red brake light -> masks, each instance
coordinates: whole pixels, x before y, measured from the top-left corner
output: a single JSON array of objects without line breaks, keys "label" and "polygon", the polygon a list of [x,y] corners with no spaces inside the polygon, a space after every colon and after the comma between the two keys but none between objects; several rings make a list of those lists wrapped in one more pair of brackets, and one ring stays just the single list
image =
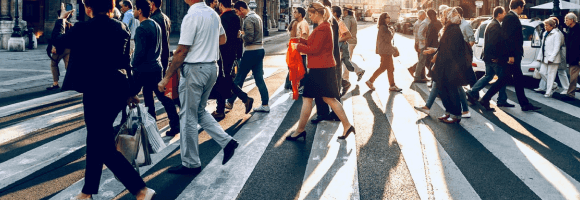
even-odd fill
[{"label": "red brake light", "polygon": [[529,67],[528,72],[534,72],[535,70],[535,68],[530,68]]},{"label": "red brake light", "polygon": [[477,67],[477,64],[476,63],[472,63],[472,67]]}]

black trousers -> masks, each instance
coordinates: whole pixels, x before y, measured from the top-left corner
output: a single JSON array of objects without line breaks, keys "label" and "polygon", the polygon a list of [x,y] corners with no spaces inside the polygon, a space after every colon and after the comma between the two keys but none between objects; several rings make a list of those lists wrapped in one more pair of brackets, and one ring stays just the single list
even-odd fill
[{"label": "black trousers", "polygon": [[82,192],[86,194],[97,194],[98,192],[103,165],[104,163],[128,190],[135,195],[146,185],[140,176],[122,154],[116,150],[114,139],[116,135],[113,130],[113,123],[118,114],[126,105],[126,96],[121,92],[98,92],[85,92],[83,96],[84,112],[84,117],[87,131],[86,146],[86,159],[85,182]]},{"label": "black trousers", "polygon": [[530,104],[525,94],[523,84],[524,78],[523,74],[521,70],[521,59],[518,61],[516,57],[516,62],[511,65],[506,63],[502,66],[506,70],[501,70],[503,74],[502,76],[498,76],[498,80],[494,83],[482,98],[480,101],[489,102],[493,96],[513,78],[513,82],[515,89],[517,98],[520,105],[522,107],[526,106]]},{"label": "black trousers", "polygon": [[[234,84],[233,79],[229,74],[232,70],[233,64],[235,60],[236,59],[224,58],[223,59],[223,72],[226,73],[226,78],[229,78],[229,80],[226,80],[230,86],[232,90],[232,92],[244,102],[246,102],[248,98],[248,96],[238,85]],[[216,113],[223,113],[225,112],[225,108],[226,100],[230,97],[222,97],[220,96],[216,98],[217,107],[216,105]],[[218,78],[218,81],[222,80]]]},{"label": "black trousers", "polygon": [[[165,108],[171,129],[180,130],[179,116],[176,109],[175,104],[172,100],[164,95],[164,93],[158,90],[158,84],[161,80],[162,72],[134,72],[135,84],[142,88],[142,92],[144,100],[145,105],[148,109],[148,113],[156,119],[156,115],[154,103],[153,92],[155,95]],[[126,111],[127,110],[123,109],[122,120],[124,123],[126,116]]]},{"label": "black trousers", "polygon": [[[330,114],[330,108],[328,104],[324,102],[323,98],[316,98],[314,99],[315,103],[318,117],[319,116],[324,116]],[[342,66],[338,65],[337,67],[334,67],[336,74],[336,79],[338,87],[337,89],[339,94],[340,94],[340,90],[342,86]],[[337,97],[337,99],[340,103],[341,101],[340,97]]]},{"label": "black trousers", "polygon": [[457,85],[454,85],[448,84],[444,82],[440,83],[439,82],[435,85],[439,91],[439,95],[447,113],[449,113],[455,116],[461,117],[462,112],[459,93]]}]

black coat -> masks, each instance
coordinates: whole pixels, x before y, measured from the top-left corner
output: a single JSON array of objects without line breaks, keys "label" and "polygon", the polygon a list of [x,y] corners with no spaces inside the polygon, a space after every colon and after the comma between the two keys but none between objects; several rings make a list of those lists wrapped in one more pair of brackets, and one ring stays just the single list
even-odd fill
[{"label": "black coat", "polygon": [[[105,15],[98,15],[87,21],[76,23],[70,30],[65,32],[65,25],[63,20],[57,20],[52,33],[52,44],[59,48],[63,48],[70,49],[70,57],[69,64],[62,87],[62,91],[69,90],[74,90],[82,93],[87,92],[93,92],[110,93],[112,89],[117,93],[126,94],[127,97],[136,95],[139,91],[135,91],[129,90],[129,83],[128,79],[131,79],[130,50],[129,42],[130,38],[130,33],[128,27],[120,21],[112,19]],[[129,77],[120,72],[121,68],[128,72]]]},{"label": "black coat", "polygon": [[578,65],[580,61],[580,24],[576,23],[574,27],[570,28],[566,36],[566,60],[568,64],[573,65]]},{"label": "black coat", "polygon": [[227,40],[225,44],[220,45],[220,58],[218,62],[219,69],[218,72],[218,77],[210,95],[209,99],[225,98],[229,98],[232,94],[233,78],[232,73],[234,60],[241,57],[243,55],[238,55],[240,52],[238,48],[242,48],[243,42],[238,36],[237,38],[238,32],[241,28],[241,22],[240,18],[236,15],[234,10],[231,10],[222,14],[220,18],[222,25],[224,28]]},{"label": "black coat", "polygon": [[432,79],[439,84],[448,84],[452,86],[464,86],[476,81],[476,78],[472,68],[471,69],[471,64],[468,58],[472,56],[469,52],[469,47],[463,38],[461,30],[458,24],[450,24],[446,29],[441,39],[433,72]]},{"label": "black coat", "polygon": [[152,14],[150,18],[156,22],[159,26],[161,28],[162,34],[162,45],[161,60],[162,66],[164,70],[168,67],[169,53],[169,37],[171,30],[171,22],[169,18],[163,13],[158,9],[153,13]]},{"label": "black coat", "polygon": [[519,17],[513,11],[509,11],[504,18],[502,24],[502,31],[505,36],[505,57],[514,57],[516,64],[520,62],[522,58],[524,53],[523,46],[524,41],[523,40],[522,26]]},{"label": "black coat", "polygon": [[487,26],[485,30],[484,37],[484,48],[483,52],[482,57],[485,62],[491,62],[492,59],[497,59],[503,63],[507,62],[507,58],[504,51],[506,47],[505,46],[504,36],[502,34],[502,27],[500,23],[494,18]]},{"label": "black coat", "polygon": [[427,29],[426,38],[426,47],[432,47],[437,48],[439,45],[439,41],[438,34],[443,26],[441,22],[437,20],[432,20],[431,23],[430,22]]}]

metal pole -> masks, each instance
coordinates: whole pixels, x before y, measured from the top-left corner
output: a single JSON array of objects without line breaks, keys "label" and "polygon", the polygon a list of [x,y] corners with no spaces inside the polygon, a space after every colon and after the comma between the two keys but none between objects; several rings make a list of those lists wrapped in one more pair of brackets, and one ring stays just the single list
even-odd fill
[{"label": "metal pole", "polygon": [[263,35],[265,36],[269,36],[268,24],[269,22],[268,23],[267,8],[267,0],[263,0],[264,4],[263,5]]},{"label": "metal pole", "polygon": [[20,0],[14,0],[15,2],[15,21],[12,35],[10,36],[13,37],[22,37],[22,31],[19,25],[19,10],[18,1]]}]

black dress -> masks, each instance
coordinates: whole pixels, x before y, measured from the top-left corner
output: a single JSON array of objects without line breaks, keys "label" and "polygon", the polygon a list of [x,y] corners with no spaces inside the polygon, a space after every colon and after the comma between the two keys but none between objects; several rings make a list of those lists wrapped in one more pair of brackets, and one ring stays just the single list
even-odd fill
[{"label": "black dress", "polygon": [[329,68],[319,68],[309,69],[303,80],[305,84],[303,94],[304,97],[313,98],[327,97],[332,98],[337,98],[340,96],[337,89],[338,83],[336,80],[336,70],[334,66]]}]

